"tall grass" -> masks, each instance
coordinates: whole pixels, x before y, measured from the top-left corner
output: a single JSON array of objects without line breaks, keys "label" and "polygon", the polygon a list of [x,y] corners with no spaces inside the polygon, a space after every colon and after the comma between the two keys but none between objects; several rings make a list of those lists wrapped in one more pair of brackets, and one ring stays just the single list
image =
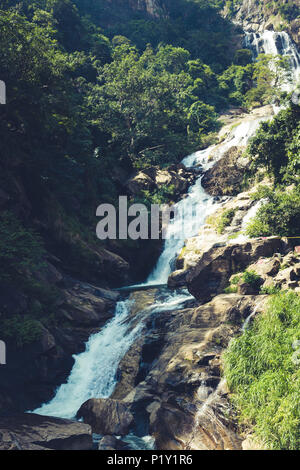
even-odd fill
[{"label": "tall grass", "polygon": [[285,449],[294,450],[300,450],[300,359],[300,346],[298,355],[296,341],[300,339],[300,296],[293,292],[287,291],[278,293],[270,298],[266,312],[258,317],[243,335],[232,341],[224,357],[224,372],[242,423],[251,427],[256,435],[266,448],[281,450]]}]

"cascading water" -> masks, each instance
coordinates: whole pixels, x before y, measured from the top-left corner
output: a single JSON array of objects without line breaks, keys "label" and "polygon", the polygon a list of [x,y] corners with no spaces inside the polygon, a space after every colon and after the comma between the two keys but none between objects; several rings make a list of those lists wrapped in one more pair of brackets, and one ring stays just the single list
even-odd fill
[{"label": "cascading water", "polygon": [[[205,222],[208,215],[214,211],[220,204],[212,197],[206,193],[202,186],[200,177],[190,189],[186,198],[178,202],[175,207],[177,210],[176,215],[169,225],[164,249],[153,272],[149,277],[146,285],[153,285],[166,283],[171,272],[171,263],[174,258],[180,251],[184,244],[185,239],[196,235],[200,228]],[[263,117],[254,120],[250,120],[242,123],[232,132],[222,144],[217,144],[193,154],[183,159],[182,163],[189,168],[200,166],[204,172],[211,168],[232,146],[246,146],[250,137],[253,136],[262,120],[268,119],[268,117]],[[195,210],[200,207],[201,211]]]},{"label": "cascading water", "polygon": [[[185,303],[193,297],[186,291],[170,291],[164,296],[163,301],[159,300],[152,306],[144,311],[138,323],[133,327],[130,312],[130,300],[122,301],[117,304],[115,317],[98,333],[92,335],[87,343],[85,352],[74,356],[75,362],[67,382],[59,387],[54,398],[34,411],[39,414],[67,418],[74,418],[81,405],[90,398],[106,398],[111,395],[117,382],[116,376],[119,363],[135,340],[142,332],[145,319],[149,313],[180,309]],[[171,261],[184,244],[185,237],[182,233],[183,226],[186,237],[195,235],[205,221],[206,216],[214,210],[219,203],[215,202],[213,197],[209,196],[203,189],[200,176],[190,190],[187,197],[177,203],[178,215],[171,222],[168,228],[168,235],[173,234],[173,237],[167,238],[164,249],[156,267],[145,285],[150,287],[158,283],[165,284],[171,271],[170,265]],[[246,145],[247,141],[255,132],[262,118],[238,125],[222,144],[212,146],[185,158],[182,162],[188,167],[196,167],[200,165],[204,171],[211,167],[229,148],[235,145]],[[196,205],[201,206],[201,217],[195,217],[195,213],[189,209]]]},{"label": "cascading water", "polygon": [[[115,317],[98,333],[92,335],[87,343],[85,352],[74,356],[75,362],[67,383],[61,385],[57,390],[55,397],[48,403],[35,410],[35,413],[67,418],[74,418],[82,403],[91,398],[110,397],[117,382],[116,375],[119,363],[135,340],[142,332],[144,325],[144,321],[149,313],[181,309],[191,297],[187,291],[182,290],[179,292],[167,291],[162,299],[156,301],[151,307],[140,313],[139,321],[133,322],[130,310],[130,300],[117,302]],[[206,194],[201,184],[201,175],[191,188],[186,197],[176,204],[176,215],[167,228],[167,235],[165,245],[156,267],[144,285],[150,287],[154,284],[165,284],[171,271],[171,261],[183,246],[186,237],[193,237],[204,223],[206,218],[220,203],[215,202],[214,198]],[[230,148],[234,146],[246,146],[248,140],[255,132],[262,120],[269,117],[246,120],[234,129],[223,142],[190,155],[183,160],[184,166],[200,168],[205,171],[211,167]],[[251,33],[246,35],[246,44],[256,55],[262,52],[274,54],[280,53],[289,56],[292,64],[294,73],[299,75],[300,65],[300,56],[286,33],[275,33],[267,31],[262,34]],[[191,209],[196,206],[201,207],[201,212],[195,211]],[[244,222],[248,221],[250,214]]]},{"label": "cascading water", "polygon": [[267,30],[262,33],[246,33],[245,40],[245,46],[251,50],[256,58],[261,53],[273,55],[281,55],[288,58],[291,66],[292,78],[293,87],[300,79],[300,55],[295,44],[292,41],[288,34],[284,31],[280,32],[270,31]]},{"label": "cascading water", "polygon": [[116,383],[116,372],[120,361],[140,332],[143,326],[140,322],[135,328],[131,329],[131,325],[128,319],[130,312],[130,300],[118,302],[114,318],[98,333],[91,336],[86,346],[86,350],[81,354],[74,356],[75,362],[67,383],[60,386],[55,396],[51,402],[40,407],[34,412],[43,415],[67,418],[74,418],[81,405],[87,400],[92,397],[109,397],[113,391]]},{"label": "cascading water", "polygon": [[140,321],[133,327],[130,307],[133,302],[129,300],[121,301],[117,303],[115,316],[100,332],[92,335],[87,343],[85,352],[74,356],[75,363],[66,384],[62,384],[58,389],[54,398],[48,403],[33,411],[44,416],[52,416],[70,419],[74,418],[81,405],[90,398],[106,398],[110,397],[117,383],[116,375],[119,363],[135,340],[142,332],[146,316],[157,311],[172,310],[177,309],[193,298],[185,289],[180,292],[169,292],[142,313]]}]

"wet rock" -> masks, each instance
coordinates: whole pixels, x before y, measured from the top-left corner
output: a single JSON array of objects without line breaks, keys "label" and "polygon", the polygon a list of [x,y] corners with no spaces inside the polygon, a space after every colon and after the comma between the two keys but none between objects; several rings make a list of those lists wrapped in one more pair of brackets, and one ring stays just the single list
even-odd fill
[{"label": "wet rock", "polygon": [[[182,450],[182,439],[186,434],[187,438],[192,432],[193,428],[193,416],[168,403],[162,403],[158,408],[152,411],[149,421],[150,425],[149,429],[151,434],[156,438],[156,448],[160,450]],[[180,429],[180,435],[178,432]]]},{"label": "wet rock", "polygon": [[123,436],[127,434],[132,426],[133,426],[134,420],[133,416],[127,404],[118,400],[108,399],[90,399],[83,404],[77,413],[77,418],[83,418],[84,422],[91,425],[93,432],[103,435],[112,435]]},{"label": "wet rock", "polygon": [[130,446],[126,443],[118,439],[113,436],[104,436],[100,441],[99,443],[98,450],[106,450],[104,451],[113,450],[119,450],[117,451],[124,450],[130,450]]},{"label": "wet rock", "polygon": [[142,337],[134,342],[125,356],[121,361],[119,365],[117,374],[118,382],[114,391],[111,398],[116,399],[122,399],[126,397],[130,392],[134,388],[137,376],[139,374],[141,358],[142,354],[142,350],[144,342],[144,338]]},{"label": "wet rock", "polygon": [[[142,416],[149,427],[148,432],[154,436],[156,448],[160,450],[221,449],[241,449],[241,442],[227,397],[227,391],[221,385],[221,354],[233,336],[239,332],[242,324],[252,312],[257,302],[262,300],[261,296],[243,296],[236,294],[227,295],[223,294],[216,297],[210,302],[195,308],[187,308],[182,310],[156,313],[154,318],[159,318],[159,323],[153,325],[154,331],[146,329],[146,342],[149,335],[158,334],[160,347],[153,356],[149,370],[141,382],[136,385],[124,400],[128,405],[136,418]],[[140,363],[141,371],[144,357],[142,352]]]},{"label": "wet rock", "polygon": [[[175,287],[180,287],[185,286],[187,282],[186,278],[187,274],[187,271],[183,269],[176,269],[178,270],[172,272],[169,277],[168,280],[168,287],[172,288]],[[184,261],[182,259],[181,261],[182,265]]]},{"label": "wet rock", "polygon": [[2,417],[0,423],[0,450],[91,450],[93,445],[92,438],[92,431],[90,426],[86,424],[64,419],[48,417],[32,414],[25,414],[8,417]]}]

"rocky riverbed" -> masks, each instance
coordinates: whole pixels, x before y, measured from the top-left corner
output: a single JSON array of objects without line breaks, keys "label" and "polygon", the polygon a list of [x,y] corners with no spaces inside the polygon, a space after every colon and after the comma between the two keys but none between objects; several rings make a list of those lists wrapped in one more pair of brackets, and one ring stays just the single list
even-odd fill
[{"label": "rocky riverbed", "polygon": [[[49,259],[40,275],[57,288],[56,306],[61,325],[52,324],[41,329],[43,333],[37,342],[23,350],[23,360],[18,353],[11,356],[0,389],[0,405],[2,413],[0,432],[0,449],[92,449],[92,433],[98,434],[99,449],[131,449],[130,438],[147,439],[156,449],[173,450],[215,450],[253,448],[261,446],[240,430],[225,381],[222,376],[222,355],[232,338],[242,333],[243,326],[264,310],[268,288],[276,288],[300,290],[300,261],[288,241],[277,237],[248,239],[244,232],[248,222],[259,207],[252,197],[256,187],[242,191],[243,176],[247,161],[243,154],[244,144],[228,146],[224,154],[218,157],[222,142],[226,142],[235,128],[244,123],[249,127],[255,120],[268,116],[271,108],[266,108],[247,115],[240,109],[223,117],[226,123],[220,134],[220,143],[212,148],[212,158],[217,158],[217,163],[204,174],[203,180],[207,193],[218,202],[196,234],[186,240],[173,265],[175,269],[168,278],[168,287],[145,286],[141,289],[119,292],[75,280],[64,274]],[[72,355],[84,351],[86,342],[90,335],[104,331],[114,316],[117,302],[128,295],[128,313],[119,325],[128,325],[124,331],[128,334],[138,327],[116,368],[115,385],[110,396],[92,396],[74,411],[74,420],[19,413],[27,409],[31,409],[52,398],[57,385],[66,381],[74,362]],[[179,166],[160,172],[156,168],[133,175],[127,185],[131,193],[170,182],[177,184],[179,192],[186,190],[185,178],[192,185],[202,169],[186,170]],[[8,293],[3,292],[7,307],[22,311],[27,300],[21,295],[15,296],[13,304]],[[247,269],[253,271],[260,277],[256,288],[243,281],[242,273]],[[117,270],[122,260],[115,254],[114,261]],[[219,229],[224,213],[231,215]],[[75,421],[75,412],[84,422]],[[99,372],[102,366],[100,350]]]}]

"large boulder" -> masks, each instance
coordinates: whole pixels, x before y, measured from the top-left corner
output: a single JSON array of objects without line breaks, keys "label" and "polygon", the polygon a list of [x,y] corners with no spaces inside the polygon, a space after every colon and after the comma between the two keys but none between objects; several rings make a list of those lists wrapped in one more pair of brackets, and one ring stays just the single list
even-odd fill
[{"label": "large boulder", "polygon": [[32,414],[24,414],[10,417],[1,417],[0,424],[0,450],[91,450],[93,445],[92,435],[92,431],[90,426],[86,424],[64,419],[48,417]]},{"label": "large boulder", "polygon": [[216,196],[231,195],[235,195],[240,192],[245,172],[245,168],[248,164],[248,160],[242,156],[242,149],[237,147],[231,147],[217,163],[209,170],[205,173],[202,179],[202,185],[209,194]]},{"label": "large boulder", "polygon": [[90,424],[94,432],[103,435],[112,435],[123,436],[127,434],[134,423],[134,419],[132,413],[130,412],[129,405],[118,400],[108,399],[90,399],[85,402],[77,412],[77,418],[83,418],[84,422]]},{"label": "large boulder", "polygon": [[142,349],[144,344],[144,338],[143,336],[140,338],[135,340],[125,356],[120,362],[117,374],[118,382],[114,391],[111,397],[114,399],[122,399],[126,397],[134,387],[140,368],[140,362],[142,353]]},{"label": "large boulder", "polygon": [[174,275],[170,278],[173,286],[176,285],[176,279],[179,279],[181,285],[187,285],[189,291],[194,297],[203,302],[209,301],[215,295],[222,293],[227,285],[230,277],[233,273],[240,272],[247,268],[250,264],[255,262],[261,257],[270,257],[275,253],[280,252],[283,248],[283,244],[280,238],[273,237],[262,239],[254,239],[244,243],[228,245],[224,244],[220,246],[213,246],[205,252],[199,256],[195,265],[183,271],[176,272],[176,276],[174,280]]},{"label": "large boulder", "polygon": [[100,289],[89,284],[77,281],[73,281],[62,291],[63,295],[63,299],[61,303],[61,309],[63,313],[64,319],[70,321],[72,324],[82,326],[101,326],[114,315],[114,308],[119,295],[118,293],[104,289]]},{"label": "large boulder", "polygon": [[269,276],[273,277],[273,276],[277,275],[280,269],[281,265],[280,259],[276,256],[271,258],[262,258],[255,263],[249,266],[248,269],[250,271],[254,271],[264,279],[265,279]]}]

